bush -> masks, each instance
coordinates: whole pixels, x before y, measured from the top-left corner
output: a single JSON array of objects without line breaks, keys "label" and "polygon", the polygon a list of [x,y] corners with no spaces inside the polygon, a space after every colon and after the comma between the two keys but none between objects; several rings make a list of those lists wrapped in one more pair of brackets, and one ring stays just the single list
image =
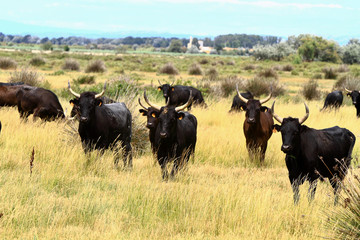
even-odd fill
[{"label": "bush", "polygon": [[256,77],[252,79],[250,79],[246,82],[245,87],[246,90],[251,92],[252,93],[256,96],[260,96],[264,94],[269,94],[271,90],[273,96],[278,96],[282,95],[286,92],[285,91],[284,87],[280,84],[278,80],[274,78],[266,78]]},{"label": "bush", "polygon": [[351,64],[360,63],[360,45],[355,43],[354,43],[346,45],[342,49],[343,52],[342,57],[342,61],[346,64]]},{"label": "bush", "polygon": [[210,81],[214,81],[217,80],[218,76],[218,72],[217,72],[216,68],[213,67],[207,70],[209,71],[206,72],[206,76],[208,76]]},{"label": "bush", "polygon": [[360,88],[360,80],[358,77],[351,75],[345,75],[347,76],[343,76],[336,81],[333,87],[333,89],[341,90],[345,90],[343,89],[346,88],[350,90],[359,90]]},{"label": "bush", "polygon": [[226,78],[221,80],[220,86],[221,94],[223,97],[227,97],[233,93],[235,90],[236,92],[236,86],[238,83],[240,89],[244,88],[244,80],[242,79],[240,79],[235,76],[230,76]]},{"label": "bush", "polygon": [[84,76],[79,76],[78,78],[73,80],[74,84],[94,84],[95,82],[95,76],[91,75],[82,75]]},{"label": "bush", "polygon": [[285,57],[295,53],[295,51],[291,46],[286,43],[280,43],[278,44],[262,46],[264,45],[258,45],[254,46],[254,49],[253,54],[256,59],[261,60],[272,60],[279,61],[283,59]]},{"label": "bush", "polygon": [[10,74],[9,82],[11,83],[18,82],[22,82],[27,85],[40,87],[42,84],[42,80],[39,74],[35,71],[30,70],[30,69],[25,68],[20,71],[14,71],[14,72]]},{"label": "bush", "polygon": [[274,69],[269,68],[267,69],[265,69],[261,71],[258,73],[257,74],[258,77],[263,78],[273,78],[278,79],[278,75],[277,75],[276,71],[272,70]]},{"label": "bush", "polygon": [[292,65],[288,64],[283,66],[282,67],[283,72],[284,71],[288,71],[289,72],[293,71],[294,67]]},{"label": "bush", "polygon": [[88,73],[93,72],[98,73],[102,73],[106,71],[105,63],[101,60],[97,59],[99,60],[95,60],[89,63],[89,64],[86,68],[85,72]]},{"label": "bush", "polygon": [[322,74],[321,73],[317,73],[315,74],[310,78],[315,79],[322,79]]},{"label": "bush", "polygon": [[235,65],[235,61],[231,60],[233,61],[230,61],[225,64],[230,65],[232,66]]},{"label": "bush", "polygon": [[30,65],[35,66],[40,66],[45,64],[45,62],[44,58],[43,58],[39,56],[35,56],[37,57],[33,57],[30,61],[30,63],[29,61]]},{"label": "bush", "polygon": [[256,69],[256,65],[248,64],[249,65],[245,65],[243,69],[246,70],[255,70]]},{"label": "bush", "polygon": [[123,61],[124,60],[122,56],[116,56],[114,60],[115,61]]},{"label": "bush", "polygon": [[69,50],[70,52],[70,47],[67,45],[64,46],[64,51],[68,52]]},{"label": "bush", "polygon": [[0,60],[0,69],[16,69],[17,65],[17,63],[13,60],[9,58],[3,57],[1,57]]},{"label": "bush", "polygon": [[337,73],[335,69],[330,67],[326,67],[321,70],[324,72],[324,78],[327,79],[336,79],[337,77]]},{"label": "bush", "polygon": [[224,61],[220,60],[216,62],[218,63],[216,64],[223,65],[225,64]]},{"label": "bush", "polygon": [[53,46],[51,42],[49,41],[47,42],[43,44],[42,44],[41,48],[46,51],[51,50],[52,51],[53,50]]},{"label": "bush", "polygon": [[321,95],[321,93],[319,89],[319,86],[316,80],[312,79],[310,79],[303,87],[302,91],[301,92],[303,96],[304,96],[306,100],[310,100],[319,99]]},{"label": "bush", "polygon": [[192,75],[202,75],[203,73],[203,71],[200,65],[195,63],[191,65],[188,71],[189,74]]},{"label": "bush", "polygon": [[325,227],[328,231],[326,231],[328,236],[323,238],[325,239],[353,240],[360,239],[360,233],[359,229],[360,223],[360,180],[358,175],[353,174],[353,176],[347,176],[344,182],[341,187],[343,190],[339,196],[340,206],[333,208],[328,208],[324,209],[326,218]]},{"label": "bush", "polygon": [[199,63],[205,65],[203,64],[208,64],[209,62],[209,60],[205,58],[204,58],[200,60]]},{"label": "bush", "polygon": [[79,71],[80,69],[80,65],[78,61],[74,59],[69,58],[71,59],[66,59],[64,65],[62,67],[63,71],[64,70]]},{"label": "bush", "polygon": [[350,70],[348,66],[343,64],[344,65],[340,65],[337,69],[336,71],[340,73],[349,72]]},{"label": "bush", "polygon": [[173,64],[174,63],[169,62],[162,66],[159,70],[160,73],[164,74],[175,75],[179,74],[178,70],[176,68]]}]

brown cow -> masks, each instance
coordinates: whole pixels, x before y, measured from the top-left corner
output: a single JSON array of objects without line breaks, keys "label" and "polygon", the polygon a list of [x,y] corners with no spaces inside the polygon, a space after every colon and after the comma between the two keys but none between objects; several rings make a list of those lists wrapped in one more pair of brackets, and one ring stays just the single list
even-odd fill
[{"label": "brown cow", "polygon": [[236,87],[237,93],[240,99],[246,103],[246,118],[243,125],[244,133],[246,140],[246,145],[250,156],[253,157],[253,154],[257,152],[260,147],[260,161],[263,162],[264,160],[265,154],[267,147],[267,142],[272,134],[272,127],[274,123],[272,118],[271,109],[260,105],[270,100],[272,93],[266,98],[261,100],[249,99],[244,98],[240,93],[237,85]]},{"label": "brown cow", "polygon": [[[20,89],[25,86],[24,83],[20,82],[21,83],[0,83],[0,106],[17,106],[17,100],[16,95],[19,90]],[[31,86],[26,86],[29,87]]]}]

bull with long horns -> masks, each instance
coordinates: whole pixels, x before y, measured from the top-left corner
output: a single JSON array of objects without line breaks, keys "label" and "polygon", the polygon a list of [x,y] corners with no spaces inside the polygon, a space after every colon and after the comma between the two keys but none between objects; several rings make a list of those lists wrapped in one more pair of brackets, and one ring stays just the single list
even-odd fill
[{"label": "bull with long horns", "polygon": [[191,91],[188,101],[182,105],[177,107],[169,105],[169,100],[165,106],[159,106],[150,102],[146,95],[146,91],[144,91],[144,97],[145,101],[151,108],[157,112],[157,116],[156,117],[158,122],[156,128],[154,138],[154,148],[156,151],[157,159],[162,171],[162,178],[167,181],[168,177],[168,172],[166,168],[168,162],[172,161],[174,162],[172,170],[170,174],[171,178],[175,176],[179,169],[187,163],[190,157],[195,151],[197,128],[197,120],[195,116],[187,112],[182,111],[191,104],[192,100]]},{"label": "bull with long horns", "polygon": [[272,118],[271,110],[266,107],[261,105],[270,100],[272,93],[268,94],[270,95],[264,99],[257,100],[255,99],[247,99],[240,94],[238,87],[236,84],[236,90],[239,97],[242,101],[246,103],[246,109],[245,120],[243,126],[244,133],[246,140],[246,144],[250,157],[254,157],[256,152],[260,152],[260,161],[263,162],[265,157],[265,153],[267,148],[267,143],[272,134],[273,119]]},{"label": "bull with long horns", "polygon": [[109,148],[116,151],[114,163],[117,165],[119,160],[119,154],[120,150],[116,143],[121,142],[122,151],[123,155],[124,167],[132,167],[131,139],[132,129],[131,124],[132,120],[131,113],[124,103],[118,103],[104,104],[101,98],[105,92],[106,86],[106,82],[101,93],[97,94],[93,92],[84,92],[80,94],[71,89],[69,81],[68,83],[68,89],[74,96],[78,98],[78,103],[80,115],[79,129],[78,130],[85,153],[93,149],[98,149],[102,151]]},{"label": "bull with long horns", "polygon": [[309,108],[305,103],[306,115],[300,119],[290,117],[282,118],[275,114],[274,107],[275,101],[272,106],[272,112],[273,116],[281,125],[274,125],[274,129],[281,132],[282,140],[281,150],[286,154],[285,161],[288,169],[290,182],[293,190],[294,198],[294,203],[297,204],[299,200],[299,187],[306,179],[310,184],[308,195],[310,201],[314,198],[318,179],[328,178],[334,191],[335,199],[335,205],[338,197],[337,194],[342,181],[346,175],[351,162],[351,157],[356,138],[354,134],[347,129],[338,127],[338,126],[319,130],[310,128],[303,124],[309,118]]},{"label": "bull with long horns", "polygon": [[347,89],[346,87],[345,90],[347,92],[347,96],[350,97],[351,97],[353,104],[354,105],[356,109],[356,113],[357,117],[360,117],[360,91],[356,90],[352,90],[352,91]]}]

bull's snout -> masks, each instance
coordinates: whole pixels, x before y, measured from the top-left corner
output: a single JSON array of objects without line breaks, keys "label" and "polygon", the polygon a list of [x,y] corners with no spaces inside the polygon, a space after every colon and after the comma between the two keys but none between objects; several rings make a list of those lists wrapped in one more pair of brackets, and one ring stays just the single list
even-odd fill
[{"label": "bull's snout", "polygon": [[81,117],[80,120],[82,122],[88,122],[88,118],[86,117]]},{"label": "bull's snout", "polygon": [[163,132],[161,132],[160,135],[161,138],[167,138],[167,133]]},{"label": "bull's snout", "polygon": [[147,123],[146,127],[148,128],[152,128],[153,127],[153,123]]},{"label": "bull's snout", "polygon": [[291,151],[292,147],[289,145],[282,145],[281,150],[285,153],[289,153],[287,152]]},{"label": "bull's snout", "polygon": [[249,123],[255,123],[255,118],[248,118],[247,121]]},{"label": "bull's snout", "polygon": [[358,103],[355,101],[353,101],[353,104],[356,105]]}]

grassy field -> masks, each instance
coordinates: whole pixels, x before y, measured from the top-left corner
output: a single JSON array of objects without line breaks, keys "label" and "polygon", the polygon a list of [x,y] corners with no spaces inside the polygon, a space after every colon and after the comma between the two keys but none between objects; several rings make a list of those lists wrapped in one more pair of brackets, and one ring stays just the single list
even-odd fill
[{"label": "grassy field", "polygon": [[[341,207],[334,207],[332,189],[328,182],[319,183],[315,199],[310,205],[307,200],[307,183],[300,188],[301,198],[298,206],[293,205],[291,189],[284,160],[285,156],[280,150],[281,144],[281,133],[273,134],[270,140],[264,164],[248,158],[242,127],[245,113],[228,113],[233,95],[226,98],[213,94],[206,97],[208,109],[195,108],[191,111],[198,119],[198,137],[195,157],[174,181],[164,182],[161,178],[160,168],[150,152],[150,145],[145,153],[135,153],[133,171],[125,171],[114,168],[112,152],[108,151],[102,156],[95,152],[88,156],[84,156],[77,130],[77,123],[31,121],[21,122],[16,108],[0,108],[0,119],[3,127],[0,136],[0,235],[2,239],[294,239],[321,239],[329,234],[324,227],[327,210]],[[114,56],[70,55],[81,63],[81,72],[64,71],[60,76],[53,73],[60,71],[66,55],[50,53],[41,55],[46,59],[46,64],[32,70],[37,71],[55,92],[60,93],[66,86],[67,82],[85,74],[84,69],[90,60],[99,58],[106,62],[107,72],[100,74],[89,74],[96,76],[96,83],[103,83],[124,74],[128,75],[141,86],[156,84],[158,79],[162,81],[188,81],[196,85],[206,80],[201,76],[188,75],[187,70],[192,63],[207,57],[210,63],[202,67],[206,69],[216,67],[220,76],[235,75],[242,78],[251,78],[258,70],[243,70],[244,65],[253,64],[264,68],[289,62],[256,62],[250,58],[202,56],[123,55],[121,61],[116,61]],[[320,72],[325,63],[304,63],[293,66],[300,75],[294,75],[290,72],[279,72],[279,79],[289,91],[284,96],[277,98],[276,113],[281,116],[302,117],[306,112],[298,92],[311,75]],[[337,112],[319,112],[324,100],[309,101],[310,116],[305,124],[310,127],[324,128],[336,125],[348,128],[359,138],[360,134],[359,120],[355,116],[355,109],[349,102]],[[36,54],[25,52],[0,52],[0,56],[10,57],[18,61],[18,72]],[[168,62],[173,62],[181,73],[172,78],[158,73],[157,68]],[[336,80],[321,79],[319,83],[322,91],[330,91]],[[357,173],[358,159],[360,149],[357,141],[353,155],[353,173]],[[14,70],[0,70],[0,82],[6,82]],[[35,151],[34,165],[30,176],[30,157],[33,147]],[[61,105],[69,110],[68,97],[60,97]],[[220,61],[225,62],[212,67],[211,63]],[[235,65],[226,65],[227,61],[234,61]],[[141,125],[145,127],[145,119],[141,117]],[[136,107],[132,115],[139,115]],[[271,106],[273,99],[264,105]],[[351,72],[359,66],[351,66]],[[212,85],[220,84],[216,80]]]}]

